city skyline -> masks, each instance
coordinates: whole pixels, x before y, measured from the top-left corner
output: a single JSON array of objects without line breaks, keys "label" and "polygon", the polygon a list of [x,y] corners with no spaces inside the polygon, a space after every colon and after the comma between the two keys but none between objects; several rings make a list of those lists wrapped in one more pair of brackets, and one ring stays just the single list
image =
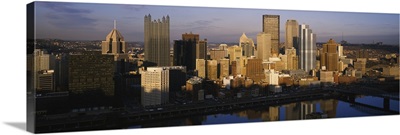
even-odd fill
[{"label": "city skyline", "polygon": [[[326,42],[331,38],[337,41],[344,39],[350,43],[370,43],[383,42],[383,44],[399,45],[399,14],[393,14],[360,13],[340,12],[293,11],[285,10],[250,9],[230,8],[181,7],[171,6],[126,5],[110,4],[65,3],[58,3],[38,2],[36,12],[37,38],[48,38],[68,40],[100,40],[104,39],[104,33],[108,33],[109,29],[113,28],[113,20],[117,20],[117,27],[125,37],[125,41],[136,41],[143,42],[144,38],[143,25],[143,15],[151,14],[156,19],[168,14],[171,18],[171,26],[170,41],[180,39],[181,34],[192,32],[203,36],[199,38],[207,38],[209,42],[237,42],[237,38],[244,33],[250,38],[256,39],[256,35],[262,31],[262,15],[267,14],[273,14],[280,15],[280,27],[284,29],[286,20],[291,19],[297,20],[299,24],[307,24],[312,27],[314,32],[318,35],[317,42]],[[285,42],[285,30],[280,28],[280,42]]]}]

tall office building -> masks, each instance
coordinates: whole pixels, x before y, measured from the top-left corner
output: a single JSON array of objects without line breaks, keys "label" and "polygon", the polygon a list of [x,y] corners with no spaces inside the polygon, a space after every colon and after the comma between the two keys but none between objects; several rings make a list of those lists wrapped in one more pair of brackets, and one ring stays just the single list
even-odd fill
[{"label": "tall office building", "polygon": [[264,32],[262,32],[257,35],[257,58],[262,60],[264,61],[268,61],[271,56],[271,47],[272,45],[271,34],[268,34]]},{"label": "tall office building", "polygon": [[128,58],[127,52],[126,49],[126,45],[124,39],[124,38],[120,32],[116,29],[116,21],[114,21],[114,27],[108,35],[106,36],[106,40],[104,41],[102,41],[102,54],[114,55],[114,60],[116,61],[120,61],[118,60],[123,59],[127,60]]},{"label": "tall office building", "polygon": [[207,72],[207,79],[212,80],[217,80],[218,78],[218,64],[217,60],[207,60],[207,64],[206,68]]},{"label": "tall office building", "polygon": [[239,40],[239,45],[242,49],[242,55],[247,57],[254,56],[254,49],[255,51],[254,41],[250,38],[249,38],[244,34],[246,33],[243,33]]},{"label": "tall office building", "polygon": [[265,78],[263,70],[262,61],[261,59],[248,59],[246,67],[246,71],[247,77],[249,77],[251,79],[255,82],[259,82],[263,79]]},{"label": "tall office building", "polygon": [[143,106],[158,105],[165,104],[169,102],[169,71],[162,67],[149,67],[148,66],[147,71],[143,71],[141,77],[141,87],[142,85],[141,92],[141,103]]},{"label": "tall office building", "polygon": [[170,64],[169,55],[170,57],[170,23],[169,25],[170,20],[169,16],[163,17],[160,21],[160,19],[152,21],[151,19],[151,15],[149,14],[150,15],[145,15],[144,20],[144,41],[145,61],[152,65],[163,66],[169,66]]},{"label": "tall office building", "polygon": [[308,72],[316,67],[316,50],[317,52],[316,43],[316,35],[312,33],[312,31],[309,27],[309,25],[308,25],[303,24],[299,26],[299,45],[298,52],[297,52],[299,55],[299,68],[304,70],[304,71]]},{"label": "tall office building", "polygon": [[280,16],[278,15],[263,15],[263,32],[268,33],[266,34],[271,34],[271,52],[272,56],[278,56],[279,52],[279,48],[280,36]]},{"label": "tall office building", "polygon": [[297,49],[298,49],[298,45],[299,31],[299,25],[297,21],[295,20],[287,20],[286,25],[286,31],[285,42],[286,46],[285,49],[292,49],[290,48],[295,47]]},{"label": "tall office building", "polygon": [[207,57],[207,39],[203,39],[205,40],[199,40],[196,45],[196,59],[205,59],[206,61]]},{"label": "tall office building", "polygon": [[231,72],[232,77],[233,76],[237,76],[237,61],[232,61],[230,68]]},{"label": "tall office building", "polygon": [[115,71],[114,60],[114,55],[102,55],[101,52],[94,51],[92,52],[84,52],[80,54],[73,54],[69,55],[68,62],[68,68],[69,74],[68,79],[69,85],[69,92],[76,94],[82,94],[88,92],[95,91],[99,91],[103,92],[107,96],[114,96],[115,92],[114,91],[114,79],[113,81]]},{"label": "tall office building", "polygon": [[204,59],[196,59],[196,66],[197,74],[198,74],[197,76],[202,78],[206,78],[206,60]]},{"label": "tall office building", "polygon": [[186,66],[188,70],[194,70],[196,66],[195,63],[196,65],[196,42],[191,40],[176,40],[174,41],[173,52],[173,65],[176,66]]},{"label": "tall office building", "polygon": [[229,59],[220,59],[219,62],[219,77],[221,80],[225,77],[228,77],[229,75]]},{"label": "tall office building", "polygon": [[336,43],[333,39],[331,39],[325,44],[323,44],[323,47],[322,52],[320,56],[320,62],[321,68],[322,70],[333,71],[338,71],[339,54],[338,51],[340,45]]},{"label": "tall office building", "polygon": [[228,53],[230,61],[231,64],[233,61],[239,60],[242,56],[242,48],[236,45],[233,46],[229,47],[228,48]]}]

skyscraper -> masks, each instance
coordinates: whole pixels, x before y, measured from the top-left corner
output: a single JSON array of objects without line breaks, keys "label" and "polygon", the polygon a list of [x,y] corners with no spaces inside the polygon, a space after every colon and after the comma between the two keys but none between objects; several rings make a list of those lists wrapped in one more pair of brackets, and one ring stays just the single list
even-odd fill
[{"label": "skyscraper", "polygon": [[207,79],[212,80],[217,80],[218,78],[218,64],[217,60],[207,60],[207,70],[206,68],[207,74]]},{"label": "skyscraper", "polygon": [[262,60],[264,61],[268,61],[268,60],[271,56],[271,44],[272,46],[271,34],[268,34],[264,32],[262,32],[257,35],[257,58]]},{"label": "skyscraper", "polygon": [[116,29],[116,21],[114,21],[114,27],[111,31],[106,37],[106,41],[102,41],[102,54],[105,54],[114,55],[114,59],[115,61],[119,61],[121,59],[127,59],[126,50],[126,45],[124,39],[124,38],[120,32]]},{"label": "skyscraper", "polygon": [[204,59],[196,59],[196,68],[198,76],[198,77],[205,78],[206,78],[206,60]]},{"label": "skyscraper", "polygon": [[336,43],[333,39],[331,39],[325,44],[323,44],[322,52],[320,57],[321,61],[320,63],[321,67],[322,70],[333,71],[338,71],[339,54],[338,51],[340,45]]},{"label": "skyscraper", "polygon": [[299,45],[298,52],[300,60],[299,61],[299,68],[304,70],[304,71],[308,72],[316,67],[316,43],[316,35],[312,33],[312,31],[309,27],[309,25],[308,25],[303,24],[299,26]]},{"label": "skyscraper", "polygon": [[190,34],[184,33],[186,34],[182,34],[182,40],[176,40],[174,41],[173,50],[173,65],[176,66],[186,66],[188,70],[194,70],[196,66],[196,44],[198,41],[199,35],[190,33]]},{"label": "skyscraper", "polygon": [[170,26],[169,22],[170,19],[168,15],[160,20],[160,19],[152,21],[151,19],[151,15],[149,14],[150,15],[145,15],[144,20],[144,41],[145,61],[152,65],[163,66],[168,66],[170,65],[169,61],[170,55],[169,56],[170,44]]},{"label": "skyscraper", "polygon": [[286,25],[286,31],[285,42],[286,46],[285,49],[289,49],[293,47],[296,47],[294,48],[298,49],[298,45],[299,29],[299,25],[297,21],[295,20],[287,20]]},{"label": "skyscraper", "polygon": [[254,41],[250,38],[249,38],[244,34],[246,33],[243,33],[239,40],[239,45],[242,49],[242,55],[247,57],[254,56],[254,48],[255,50]]},{"label": "skyscraper", "polygon": [[268,33],[266,34],[271,34],[271,55],[274,56],[278,56],[279,52],[279,48],[278,48],[280,40],[280,16],[278,15],[263,15],[263,32]]},{"label": "skyscraper", "polygon": [[222,79],[225,77],[228,77],[229,75],[229,59],[220,59],[219,62],[219,71],[220,75],[219,73],[219,78]]},{"label": "skyscraper", "polygon": [[196,59],[203,59],[207,60],[207,39],[203,39],[205,40],[199,40],[196,45]]}]

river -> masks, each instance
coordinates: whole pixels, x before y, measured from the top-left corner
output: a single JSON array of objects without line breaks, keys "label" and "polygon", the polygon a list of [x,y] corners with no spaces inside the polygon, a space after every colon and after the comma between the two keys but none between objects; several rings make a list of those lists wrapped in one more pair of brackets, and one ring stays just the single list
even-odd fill
[{"label": "river", "polygon": [[[318,112],[322,113],[329,118],[337,118],[352,117],[369,116],[390,115],[390,113],[375,110],[350,104],[350,103],[334,99],[325,99],[323,100],[317,100],[300,102],[292,103],[287,104],[278,106],[268,106],[255,108],[236,111],[229,113],[223,113],[207,115],[194,116],[186,118],[179,118],[172,120],[159,121],[155,123],[148,123],[141,125],[133,125],[127,128],[157,127],[179,126],[190,125],[205,125],[216,124],[239,123],[273,121],[298,120],[306,119],[307,115],[314,112]],[[356,98],[356,102],[365,104],[377,107],[383,108],[383,102],[384,102],[382,98],[367,96],[360,96]],[[390,110],[399,111],[399,101],[394,100],[390,100]]]}]

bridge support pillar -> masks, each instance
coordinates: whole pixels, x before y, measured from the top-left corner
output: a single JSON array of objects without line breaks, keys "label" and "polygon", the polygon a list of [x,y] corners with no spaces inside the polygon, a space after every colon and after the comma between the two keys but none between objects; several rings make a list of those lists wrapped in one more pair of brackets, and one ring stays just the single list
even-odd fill
[{"label": "bridge support pillar", "polygon": [[383,106],[385,110],[390,110],[390,99],[388,98],[384,98]]}]

